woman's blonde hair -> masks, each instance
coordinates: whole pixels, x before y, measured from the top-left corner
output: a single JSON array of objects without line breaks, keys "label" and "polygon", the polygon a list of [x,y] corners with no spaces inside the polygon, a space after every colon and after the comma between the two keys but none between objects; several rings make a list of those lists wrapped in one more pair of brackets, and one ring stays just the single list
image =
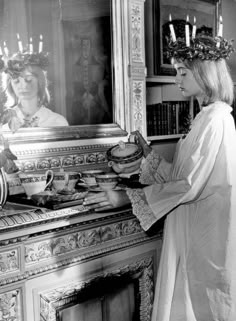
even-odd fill
[{"label": "woman's blonde hair", "polygon": [[[38,82],[38,102],[39,106],[43,105],[48,106],[48,105],[50,101],[50,97],[48,89],[48,83],[47,79],[46,72],[39,67],[34,65],[30,65],[25,68],[28,70],[37,78]],[[5,82],[5,88],[7,96],[7,105],[11,104],[11,108],[12,107],[18,104],[18,98],[15,93],[11,83],[12,78],[8,73],[5,78],[5,81],[3,78],[3,82]]]},{"label": "woman's blonde hair", "polygon": [[193,61],[188,60],[184,61],[185,66],[192,71],[194,77],[200,87],[203,91],[205,95],[203,104],[208,105],[216,101],[221,101],[225,102],[230,105],[233,103],[234,95],[234,87],[233,83],[228,66],[225,59],[220,59],[215,61],[209,60],[194,59]]}]

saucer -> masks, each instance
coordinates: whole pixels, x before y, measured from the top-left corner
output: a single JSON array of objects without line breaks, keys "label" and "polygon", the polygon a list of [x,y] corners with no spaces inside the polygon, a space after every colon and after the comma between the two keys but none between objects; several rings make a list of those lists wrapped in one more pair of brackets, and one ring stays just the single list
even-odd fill
[{"label": "saucer", "polygon": [[77,185],[83,187],[87,189],[95,188],[99,186],[98,185],[94,185],[90,186],[85,183],[81,182],[77,183]]},{"label": "saucer", "polygon": [[[89,187],[89,191],[94,192],[103,192],[104,191],[101,187],[97,186],[95,186],[91,187],[93,186]],[[125,189],[120,186],[117,186],[113,189],[111,189],[115,191],[119,191],[123,189]]]}]

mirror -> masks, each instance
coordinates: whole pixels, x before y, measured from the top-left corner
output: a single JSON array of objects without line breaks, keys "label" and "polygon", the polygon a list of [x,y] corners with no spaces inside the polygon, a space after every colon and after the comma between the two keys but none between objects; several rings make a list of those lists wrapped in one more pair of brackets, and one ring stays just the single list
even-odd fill
[{"label": "mirror", "polygon": [[[139,130],[146,136],[146,77],[144,39],[144,0],[16,0],[12,1],[2,0],[0,4],[0,47],[5,41],[10,52],[17,52],[19,43],[16,35],[19,34],[23,45],[28,44],[31,37],[33,48],[39,48],[40,35],[43,35],[43,51],[49,52],[50,64],[48,68],[49,89],[52,97],[50,107],[54,111],[66,117],[71,124],[70,126],[45,128],[20,128],[16,133],[4,132],[4,137],[9,140],[11,149],[17,157],[17,165],[21,171],[44,171],[49,168],[57,171],[62,168],[68,170],[107,167],[106,150],[122,140],[127,140],[128,134],[133,130]],[[81,90],[81,82],[83,87],[91,88],[87,102],[95,100],[92,94],[100,92],[105,100],[103,107],[107,111],[101,118],[101,123],[90,121],[81,122],[78,115],[77,120],[73,119],[74,86]],[[86,62],[82,69],[79,63],[83,50],[86,57],[87,49],[94,52],[94,57],[92,61],[95,66],[93,74],[95,85],[88,87],[88,78],[90,71],[85,68]],[[20,188],[18,178],[10,177],[10,185],[11,193],[18,193]],[[99,87],[96,82],[103,84]],[[109,40],[112,47],[108,47]],[[74,105],[79,107],[79,102]]]},{"label": "mirror", "polygon": [[[129,116],[131,91],[129,79],[129,38],[123,38],[129,33],[128,16],[127,17],[128,7],[122,0],[40,0],[22,0],[14,1],[2,0],[0,6],[0,40],[2,48],[5,41],[10,54],[18,50],[17,34],[19,34],[24,47],[32,36],[32,45],[37,51],[41,34],[43,38],[43,50],[49,52],[50,64],[48,68],[49,89],[51,96],[50,109],[64,116],[69,122],[69,127],[45,129],[41,128],[20,129],[16,134],[6,133],[14,141],[25,139],[40,140],[39,136],[44,139],[69,138],[89,138],[119,136],[126,135],[125,131],[130,129]],[[88,112],[85,114],[86,106]]]}]

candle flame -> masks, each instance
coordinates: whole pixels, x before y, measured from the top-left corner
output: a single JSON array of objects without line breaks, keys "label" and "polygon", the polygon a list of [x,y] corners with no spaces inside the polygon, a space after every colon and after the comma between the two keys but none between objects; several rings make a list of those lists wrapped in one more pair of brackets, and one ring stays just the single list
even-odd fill
[{"label": "candle flame", "polygon": [[17,32],[17,38],[19,41],[20,37],[19,34]]},{"label": "candle flame", "polygon": [[43,40],[43,36],[41,34],[40,36],[40,40]]},{"label": "candle flame", "polygon": [[220,16],[219,19],[220,23],[224,22],[223,21],[222,16]]},{"label": "candle flame", "polygon": [[196,17],[194,15],[194,25],[196,22]]},{"label": "candle flame", "polygon": [[186,22],[189,22],[189,15],[187,15],[186,20]]},{"label": "candle flame", "polygon": [[169,14],[169,20],[171,23],[172,19],[171,14]]}]

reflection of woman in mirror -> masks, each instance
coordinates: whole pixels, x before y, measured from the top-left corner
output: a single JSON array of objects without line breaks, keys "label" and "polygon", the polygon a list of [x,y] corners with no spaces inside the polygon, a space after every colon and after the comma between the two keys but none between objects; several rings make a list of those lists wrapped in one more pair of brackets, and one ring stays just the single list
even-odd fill
[{"label": "reflection of woman in mirror", "polygon": [[47,79],[44,65],[46,61],[42,53],[40,54],[31,54],[25,53],[23,54],[18,54],[9,60],[4,74],[5,76],[7,100],[7,105],[11,107],[11,116],[7,125],[3,127],[9,127],[15,132],[18,128],[27,127],[44,127],[67,126],[68,123],[64,116],[54,112],[47,107],[49,103],[50,98],[47,86]]},{"label": "reflection of woman in mirror", "polygon": [[74,92],[72,110],[73,117],[77,124],[89,124],[104,123],[111,121],[111,117],[107,101],[105,95],[106,86],[108,86],[108,82],[106,78],[106,63],[94,55],[92,49],[91,39],[87,37],[81,38],[81,55],[75,64],[74,83]]}]

